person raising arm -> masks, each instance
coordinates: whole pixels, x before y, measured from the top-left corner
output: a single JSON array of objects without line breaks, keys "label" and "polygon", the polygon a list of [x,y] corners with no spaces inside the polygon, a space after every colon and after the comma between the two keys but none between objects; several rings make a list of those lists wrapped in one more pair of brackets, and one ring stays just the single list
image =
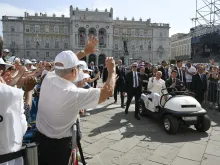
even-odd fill
[{"label": "person raising arm", "polygon": [[115,86],[115,80],[116,82],[115,77],[116,77],[115,68],[115,62],[113,58],[111,57],[107,57],[106,60],[106,65],[108,72],[108,76],[107,80],[104,85],[101,89],[100,96],[98,104],[99,102],[99,104],[103,102],[108,98],[113,95]]}]

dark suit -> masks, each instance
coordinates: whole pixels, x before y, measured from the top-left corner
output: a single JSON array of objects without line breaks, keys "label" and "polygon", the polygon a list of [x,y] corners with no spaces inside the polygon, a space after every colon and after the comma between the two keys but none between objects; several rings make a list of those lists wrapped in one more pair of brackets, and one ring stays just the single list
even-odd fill
[{"label": "dark suit", "polygon": [[[88,68],[94,71],[90,73],[90,75],[92,79],[96,77],[95,76],[99,71],[98,67],[97,66],[93,66],[93,69],[90,65]],[[91,86],[95,88],[96,88],[97,84],[97,80],[95,80],[92,84],[91,82]],[[93,85],[94,82],[94,87]]]},{"label": "dark suit", "polygon": [[145,75],[146,73],[149,77],[152,73],[152,69],[147,67],[145,67]]},{"label": "dark suit", "polygon": [[162,72],[162,75],[161,80],[162,78],[165,82],[169,77],[168,70],[168,68],[161,67],[157,70]]},{"label": "dark suit", "polygon": [[[175,85],[174,87],[179,91],[182,91],[184,86],[184,84],[180,79],[176,78],[175,81],[176,82],[174,82],[172,78],[168,78],[170,79],[167,79],[165,83],[166,83],[166,87],[168,88],[172,86],[171,85],[175,83]],[[172,89],[168,89],[168,92],[172,92]]]},{"label": "dark suit", "polygon": [[100,65],[102,66],[99,66],[100,76],[100,78],[102,78],[102,74],[103,72],[104,66]]},{"label": "dark suit", "polygon": [[108,71],[106,66],[103,70],[102,80],[104,84],[107,80],[108,76]]},{"label": "dark suit", "polygon": [[137,73],[138,77],[137,79],[138,81],[138,86],[136,89],[134,86],[135,83],[134,80],[133,72],[132,71],[130,72],[126,75],[125,83],[126,81],[126,87],[127,97],[126,110],[124,111],[128,111],[132,98],[135,97],[135,116],[138,116],[139,110],[139,100],[141,96],[142,90],[142,82],[141,78],[140,73]]},{"label": "dark suit", "polygon": [[198,102],[202,103],[204,100],[204,96],[205,92],[207,89],[207,80],[206,75],[203,74],[200,78],[200,75],[198,73],[192,77],[192,91],[196,94],[196,98]]},{"label": "dark suit", "polygon": [[145,74],[140,74],[140,76],[142,80],[142,85],[145,91],[146,89],[147,91],[148,82],[144,82],[144,81],[148,81],[149,79],[148,75],[144,73]]},{"label": "dark suit", "polygon": [[185,71],[182,69],[179,70],[177,67],[173,67],[175,68],[173,69],[177,71],[177,78],[184,82],[184,84],[186,84]]},{"label": "dark suit", "polygon": [[123,92],[125,92],[125,69],[122,65],[120,68],[117,66],[116,67],[117,80],[116,82],[114,92],[114,98],[116,103],[117,101],[117,95],[119,91],[120,93],[121,101],[121,105],[123,108],[124,104],[124,99]]}]

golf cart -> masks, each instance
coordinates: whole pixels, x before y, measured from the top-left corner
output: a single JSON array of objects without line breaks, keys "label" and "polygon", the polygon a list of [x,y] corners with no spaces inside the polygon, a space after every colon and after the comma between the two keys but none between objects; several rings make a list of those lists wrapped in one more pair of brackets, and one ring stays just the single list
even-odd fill
[{"label": "golf cart", "polygon": [[[142,116],[149,116],[153,118],[161,120],[163,122],[164,128],[167,133],[173,134],[177,133],[180,124],[181,125],[185,125],[187,126],[194,125],[197,130],[201,132],[205,132],[210,129],[211,121],[207,114],[206,110],[202,108],[200,104],[194,97],[195,94],[191,92],[185,91],[177,91],[176,88],[165,88],[167,89],[162,89],[162,95],[160,98],[160,104],[157,108],[155,107],[154,106],[151,98],[150,98],[146,96],[152,93],[148,91],[146,91],[141,95],[140,106],[140,112]],[[171,91],[164,95],[164,91],[168,89],[171,89]],[[164,98],[167,97],[166,101],[165,102]]]}]

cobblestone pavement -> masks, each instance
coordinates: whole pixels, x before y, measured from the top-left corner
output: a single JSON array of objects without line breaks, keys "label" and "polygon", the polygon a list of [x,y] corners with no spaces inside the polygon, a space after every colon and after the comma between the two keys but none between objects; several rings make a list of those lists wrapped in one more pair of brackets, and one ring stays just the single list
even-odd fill
[{"label": "cobblestone pavement", "polygon": [[207,133],[201,133],[196,131],[193,127],[188,128],[182,127],[176,135],[170,135],[164,132],[162,124],[158,123],[158,122],[142,116],[140,122],[134,118],[134,104],[131,105],[128,115],[125,115],[124,110],[120,107],[120,103],[116,104],[113,104],[114,101],[112,97],[109,100],[95,109],[90,111],[91,115],[81,119],[81,124],[83,135],[82,144],[85,155],[92,159],[87,159],[88,165],[220,165],[220,112],[213,110],[208,110],[209,115],[212,120],[212,126]]}]

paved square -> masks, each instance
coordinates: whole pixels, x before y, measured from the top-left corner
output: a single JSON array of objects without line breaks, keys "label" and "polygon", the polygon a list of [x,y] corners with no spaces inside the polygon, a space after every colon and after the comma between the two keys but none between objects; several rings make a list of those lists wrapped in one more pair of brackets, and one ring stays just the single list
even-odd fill
[{"label": "paved square", "polygon": [[92,159],[87,159],[88,165],[219,165],[220,159],[220,112],[213,110],[208,110],[208,114],[212,120],[212,126],[207,133],[201,133],[197,131],[192,127],[188,128],[182,127],[176,135],[170,135],[166,133],[160,123],[149,118],[143,117],[138,122],[134,117],[134,104],[130,107],[128,115],[124,115],[124,109],[120,108],[120,103],[114,105],[112,96],[108,101],[101,105],[96,109],[90,111],[91,115],[86,117],[81,117],[81,125],[83,134],[82,143],[84,154]]}]

